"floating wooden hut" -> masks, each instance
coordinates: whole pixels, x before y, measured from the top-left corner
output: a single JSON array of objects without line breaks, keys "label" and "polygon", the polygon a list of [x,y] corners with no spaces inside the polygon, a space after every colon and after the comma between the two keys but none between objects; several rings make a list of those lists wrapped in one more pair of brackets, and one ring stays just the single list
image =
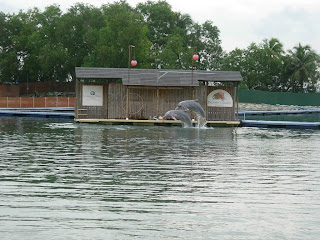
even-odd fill
[{"label": "floating wooden hut", "polygon": [[238,100],[237,93],[239,82],[243,80],[239,72],[229,71],[205,71],[152,69],[114,68],[90,68],[80,67],[75,69],[76,73],[76,105],[75,120],[80,122],[83,121],[113,121],[118,122],[124,120],[129,120],[140,121],[151,120],[156,116],[162,116],[168,111],[174,109],[180,101],[193,99],[197,99],[205,111],[207,117],[207,121],[234,121],[238,120]]}]

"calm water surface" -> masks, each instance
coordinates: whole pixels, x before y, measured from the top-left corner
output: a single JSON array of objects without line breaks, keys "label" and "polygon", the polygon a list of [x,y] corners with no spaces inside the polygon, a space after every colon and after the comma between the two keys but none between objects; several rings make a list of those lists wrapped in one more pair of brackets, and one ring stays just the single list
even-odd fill
[{"label": "calm water surface", "polygon": [[320,131],[246,128],[229,128],[187,129],[176,127],[154,127],[108,126],[80,124],[51,120],[12,118],[0,118],[0,239],[217,239],[221,240],[228,239],[320,239]]}]

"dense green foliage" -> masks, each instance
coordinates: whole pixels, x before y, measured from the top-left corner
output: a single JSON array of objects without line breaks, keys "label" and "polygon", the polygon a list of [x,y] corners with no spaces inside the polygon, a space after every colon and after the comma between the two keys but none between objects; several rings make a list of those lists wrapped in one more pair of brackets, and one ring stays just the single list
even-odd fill
[{"label": "dense green foliage", "polygon": [[70,81],[75,80],[75,67],[79,66],[102,67],[128,67],[128,45],[134,45],[133,52],[133,58],[138,59],[138,68],[192,69],[192,53],[196,52],[201,58],[194,64],[196,69],[211,70],[233,70],[240,71],[244,79],[242,88],[274,91],[313,92],[319,79],[319,69],[320,57],[308,46],[299,45],[286,53],[280,41],[276,39],[265,40],[260,44],[253,43],[246,49],[236,49],[228,53],[224,52],[221,46],[220,33],[218,28],[210,21],[200,24],[193,21],[189,15],[174,12],[168,2],[160,0],[156,2],[150,1],[138,4],[134,9],[125,1],[104,5],[99,8],[79,3],[73,6],[64,14],[57,5],[48,6],[43,12],[36,8],[16,14],[7,14],[0,12],[0,82],[51,81],[49,82]]},{"label": "dense green foliage", "polygon": [[303,46],[300,44],[286,53],[278,39],[273,38],[270,40],[265,40],[259,45],[253,43],[246,49],[236,49],[225,55],[223,61],[221,68],[224,70],[231,70],[240,71],[244,79],[242,83],[243,88],[268,91],[291,92],[315,92],[320,79],[319,73],[320,61],[320,56],[313,51],[309,45]]}]

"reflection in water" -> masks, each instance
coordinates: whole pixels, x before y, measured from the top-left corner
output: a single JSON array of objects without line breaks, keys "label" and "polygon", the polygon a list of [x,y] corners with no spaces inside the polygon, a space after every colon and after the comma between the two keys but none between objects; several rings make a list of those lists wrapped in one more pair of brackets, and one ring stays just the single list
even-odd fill
[{"label": "reflection in water", "polygon": [[0,234],[3,239],[42,239],[49,236],[50,239],[250,239],[317,239],[320,234],[319,230],[320,170],[319,157],[320,135],[319,131],[299,131],[249,128],[230,128],[186,129],[178,127],[144,127],[91,125],[47,120],[12,118],[0,118]]}]

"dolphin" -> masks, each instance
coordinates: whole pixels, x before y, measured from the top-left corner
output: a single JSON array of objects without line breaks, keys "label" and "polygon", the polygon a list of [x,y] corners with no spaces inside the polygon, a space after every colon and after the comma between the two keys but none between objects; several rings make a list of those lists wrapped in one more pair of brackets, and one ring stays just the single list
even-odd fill
[{"label": "dolphin", "polygon": [[200,115],[205,121],[205,117],[206,119],[205,113],[203,109],[199,103],[198,100],[184,100],[186,101],[181,101],[176,108],[176,110],[181,109],[189,111],[193,111]]},{"label": "dolphin", "polygon": [[186,111],[180,110],[171,110],[167,112],[166,112],[163,118],[164,119],[173,118],[171,119],[177,120],[181,120],[184,124],[185,127],[192,127],[192,122],[189,115]]}]

